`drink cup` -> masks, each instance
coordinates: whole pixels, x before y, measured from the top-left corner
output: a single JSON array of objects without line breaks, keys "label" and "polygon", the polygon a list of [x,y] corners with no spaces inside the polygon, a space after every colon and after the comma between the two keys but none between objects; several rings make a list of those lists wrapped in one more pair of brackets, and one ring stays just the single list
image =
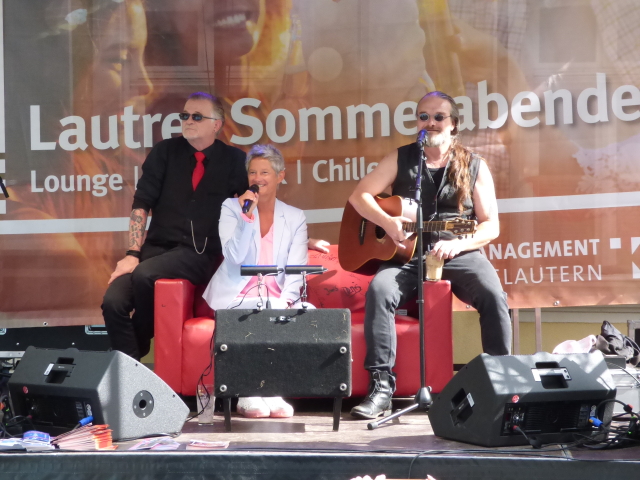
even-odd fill
[{"label": "drink cup", "polygon": [[213,418],[215,398],[213,394],[213,385],[207,385],[197,384],[197,409],[199,414],[198,417],[198,424],[213,424]]},{"label": "drink cup", "polygon": [[442,276],[442,271],[444,260],[428,253],[425,260],[426,266],[426,280],[435,282],[441,280]]}]

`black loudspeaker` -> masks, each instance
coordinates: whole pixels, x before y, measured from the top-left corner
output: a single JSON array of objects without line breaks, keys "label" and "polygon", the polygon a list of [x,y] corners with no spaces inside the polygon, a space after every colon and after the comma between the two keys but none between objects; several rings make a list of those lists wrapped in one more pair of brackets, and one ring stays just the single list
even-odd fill
[{"label": "black loudspeaker", "polygon": [[325,397],[348,397],[351,393],[351,331],[350,311],[346,309],[292,310],[217,310],[216,315],[214,358],[216,396],[226,398],[242,396]]},{"label": "black loudspeaker", "polygon": [[30,416],[35,429],[56,435],[72,429],[83,417],[94,416],[93,424],[109,424],[114,441],[156,434],[180,432],[189,414],[189,409],[179,397],[166,383],[145,366],[119,351],[103,352],[80,351],[74,348],[64,350],[44,349],[28,347],[9,381],[9,394],[14,415]]},{"label": "black loudspeaker", "polygon": [[589,417],[597,417],[607,425],[611,422],[613,402],[606,402],[599,407],[604,400],[615,399],[616,388],[602,354],[598,352],[591,354],[554,355],[546,353],[524,356],[491,356],[483,354],[475,358],[459,371],[435,399],[429,411],[429,418],[434,432],[437,436],[488,447],[516,445],[523,445],[530,442],[515,428],[519,428],[539,443],[565,443],[574,441],[580,438],[578,434],[590,436],[593,432]]}]

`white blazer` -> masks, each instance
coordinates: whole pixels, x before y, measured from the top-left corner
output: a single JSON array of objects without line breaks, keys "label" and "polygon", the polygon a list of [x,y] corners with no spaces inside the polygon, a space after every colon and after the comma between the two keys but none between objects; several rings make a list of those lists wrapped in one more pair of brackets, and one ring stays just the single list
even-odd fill
[{"label": "white blazer", "polygon": [[[250,281],[251,277],[240,275],[240,265],[256,265],[260,257],[261,237],[260,232],[259,209],[254,209],[254,223],[245,222],[241,216],[241,208],[237,198],[228,198],[222,205],[219,223],[219,231],[224,259],[209,283],[203,295],[210,307],[215,310],[228,308],[232,302]],[[303,211],[282,202],[276,198],[273,230],[274,264],[280,267],[287,265],[299,265],[308,263],[308,241],[306,220]],[[293,301],[299,298],[303,278],[299,275],[286,275],[282,273],[275,278],[281,290],[280,298]]]}]

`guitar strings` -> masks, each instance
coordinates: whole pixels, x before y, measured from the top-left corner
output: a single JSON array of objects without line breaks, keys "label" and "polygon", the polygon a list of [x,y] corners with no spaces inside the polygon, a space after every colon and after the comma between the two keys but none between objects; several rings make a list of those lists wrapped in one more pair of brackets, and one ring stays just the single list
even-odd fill
[{"label": "guitar strings", "polygon": [[[444,228],[447,223],[453,223],[450,221],[425,221],[423,227],[425,230],[430,232],[444,230]],[[416,231],[417,222],[406,222],[402,224],[406,227],[404,231],[412,232]],[[363,223],[366,225],[371,223],[377,227],[379,227],[378,225],[368,220],[363,218]]]}]

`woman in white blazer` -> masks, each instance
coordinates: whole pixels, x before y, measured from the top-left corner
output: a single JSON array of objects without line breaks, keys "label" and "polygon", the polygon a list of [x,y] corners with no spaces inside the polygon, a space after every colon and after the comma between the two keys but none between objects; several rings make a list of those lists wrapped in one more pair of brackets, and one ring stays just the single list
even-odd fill
[{"label": "woman in white blazer", "polygon": [[[227,199],[222,206],[219,224],[219,230],[224,258],[223,262],[211,280],[203,296],[212,309],[243,308],[254,308],[259,302],[265,305],[268,297],[272,308],[287,308],[300,299],[301,276],[280,274],[275,277],[264,277],[265,284],[258,293],[257,277],[240,276],[241,265],[275,265],[279,266],[307,264],[308,240],[305,216],[301,210],[279,201],[276,197],[277,188],[284,178],[284,160],[280,152],[272,145],[255,145],[248,154],[246,162],[249,184],[258,186],[257,194],[249,190],[238,198]],[[294,409],[280,397],[263,398],[259,397],[239,398],[237,412],[251,418],[272,417],[291,417]],[[247,199],[252,202],[247,214],[242,214],[242,207]]]}]

